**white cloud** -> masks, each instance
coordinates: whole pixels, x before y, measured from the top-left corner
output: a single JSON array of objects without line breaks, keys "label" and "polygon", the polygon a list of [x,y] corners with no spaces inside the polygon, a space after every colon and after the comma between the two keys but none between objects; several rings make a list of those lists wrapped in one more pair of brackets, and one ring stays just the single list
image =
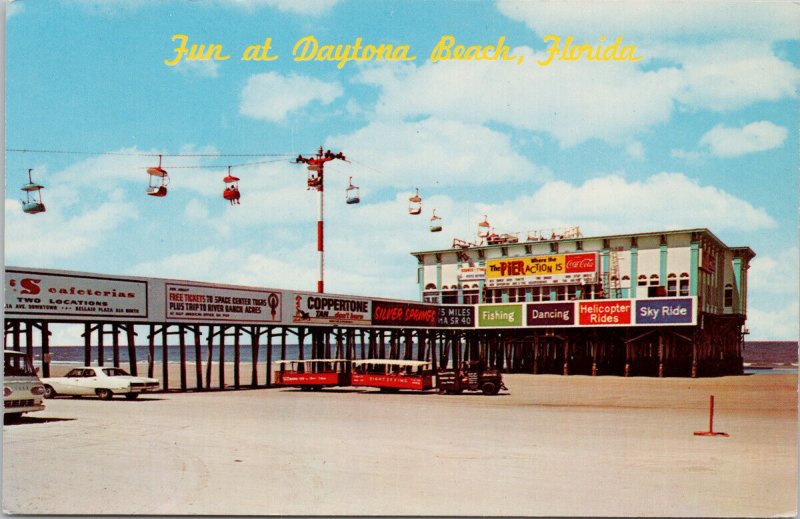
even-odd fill
[{"label": "white cloud", "polygon": [[713,186],[704,186],[680,173],[663,172],[642,180],[630,181],[619,175],[612,175],[590,179],[578,186],[561,181],[550,182],[534,193],[493,205],[485,204],[483,212],[489,212],[490,221],[503,222],[503,228],[529,229],[530,222],[537,222],[541,228],[581,225],[584,234],[601,235],[608,233],[648,232],[659,230],[704,227],[715,229],[755,230],[775,227],[775,221],[763,209],[754,207],[749,203]]},{"label": "white cloud", "polygon": [[788,132],[786,128],[774,124],[768,121],[762,121],[749,124],[741,128],[729,128],[723,125],[718,125],[706,133],[700,140],[700,144],[707,146],[714,155],[724,158],[736,157],[750,153],[763,151],[781,147],[786,139]]},{"label": "white cloud", "polygon": [[332,137],[327,140],[327,145],[347,150],[348,154],[358,158],[358,164],[367,164],[371,166],[368,176],[370,184],[378,186],[408,187],[430,185],[448,186],[457,185],[482,185],[507,181],[525,181],[538,183],[550,177],[550,171],[532,163],[513,149],[509,136],[489,129],[481,125],[431,118],[417,122],[374,122],[352,134]]},{"label": "white cloud", "polygon": [[800,37],[800,9],[792,2],[672,2],[668,1],[642,2],[628,0],[599,2],[586,0],[565,2],[521,0],[499,0],[498,5],[500,12],[512,19],[522,21],[539,35],[556,34],[591,37],[623,35],[626,40],[634,38],[649,39],[684,39],[694,36],[709,38],[731,38],[746,32],[755,40],[768,40],[795,39]]},{"label": "white cloud", "polygon": [[11,17],[20,13],[24,11],[24,5],[19,0],[11,1],[6,0],[5,5],[5,10],[6,20],[10,19]]},{"label": "white cloud", "polygon": [[275,8],[279,10],[300,15],[317,16],[329,13],[338,4],[340,0],[304,0],[300,1],[296,0],[218,0],[218,3],[225,5],[231,5],[248,9],[255,9],[266,6]]},{"label": "white cloud", "polygon": [[750,306],[746,325],[750,331],[749,340],[799,340],[798,324],[800,320],[800,308],[796,299],[776,309],[764,310],[758,307]]},{"label": "white cloud", "polygon": [[673,149],[669,152],[671,157],[680,159],[695,163],[700,161],[704,158],[704,154],[700,152],[696,151],[689,151],[681,149]]},{"label": "white cloud", "polygon": [[255,118],[275,122],[280,122],[286,119],[288,113],[301,109],[315,101],[327,105],[343,94],[343,89],[338,82],[326,82],[310,77],[293,74],[287,76],[283,76],[275,72],[269,72],[251,76],[243,90],[240,108],[240,113]]},{"label": "white cloud", "polygon": [[626,152],[628,156],[637,160],[643,160],[646,155],[646,151],[644,147],[641,142],[637,141],[629,144],[626,148]]},{"label": "white cloud", "polygon": [[175,65],[170,67],[173,70],[186,75],[193,75],[201,77],[218,77],[219,62],[212,60],[192,61],[182,60]]},{"label": "white cloud", "polygon": [[768,43],[736,40],[704,45],[666,45],[653,47],[653,56],[678,61],[681,65],[684,86],[676,97],[678,101],[692,108],[726,111],[740,109],[757,102],[779,100],[785,98],[795,98],[797,88],[800,83],[800,71],[789,62],[782,60],[776,56]]},{"label": "white cloud", "polygon": [[60,261],[75,256],[88,255],[96,251],[105,243],[111,239],[115,230],[128,220],[138,217],[138,212],[134,204],[121,200],[122,192],[114,192],[108,201],[95,206],[88,204],[84,211],[73,215],[58,204],[58,197],[54,196],[45,200],[47,211],[36,215],[27,215],[22,212],[17,201],[6,199],[5,216],[5,258],[8,263],[28,266],[57,267]]},{"label": "white cloud", "polygon": [[[269,7],[290,13],[307,16],[319,16],[329,13],[341,0],[215,0],[212,2],[219,5],[254,10],[265,7]],[[164,3],[160,0],[61,0],[68,5],[77,5],[93,12],[109,15],[117,14],[122,9],[131,10]]]},{"label": "white cloud", "polygon": [[798,272],[800,265],[800,257],[797,246],[782,251],[776,256],[757,255],[752,261],[748,274],[748,288],[762,295],[797,295],[800,288],[800,278]]},{"label": "white cloud", "polygon": [[472,123],[498,122],[519,129],[551,133],[564,146],[571,146],[592,138],[621,143],[629,140],[630,136],[655,124],[667,122],[670,117],[674,98],[684,86],[678,69],[666,69],[644,72],[632,63],[612,63],[572,62],[567,65],[537,66],[535,61],[544,57],[543,51],[535,55],[529,48],[522,47],[511,50],[512,55],[525,57],[522,65],[510,62],[486,62],[479,65],[468,62],[428,62],[416,67],[410,66],[392,74],[370,68],[359,76],[359,81],[383,87],[375,109],[378,118],[406,118],[431,115],[435,117]]}]

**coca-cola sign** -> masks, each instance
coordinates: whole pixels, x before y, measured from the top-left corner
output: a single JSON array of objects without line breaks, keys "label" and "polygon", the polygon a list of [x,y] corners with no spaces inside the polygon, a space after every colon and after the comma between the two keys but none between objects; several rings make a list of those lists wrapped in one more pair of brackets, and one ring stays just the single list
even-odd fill
[{"label": "coca-cola sign", "polygon": [[566,273],[572,273],[595,272],[597,269],[597,255],[594,253],[586,253],[582,254],[574,254],[566,255],[565,258]]}]

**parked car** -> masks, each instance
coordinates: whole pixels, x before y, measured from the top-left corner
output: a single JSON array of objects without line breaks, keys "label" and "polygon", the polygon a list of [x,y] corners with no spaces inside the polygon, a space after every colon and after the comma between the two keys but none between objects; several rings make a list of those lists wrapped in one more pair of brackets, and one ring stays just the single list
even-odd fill
[{"label": "parked car", "polygon": [[12,350],[4,350],[4,422],[11,422],[20,418],[23,413],[44,410],[43,400],[44,388],[37,375],[36,371],[25,353]]},{"label": "parked car", "polygon": [[120,368],[108,367],[85,366],[71,370],[63,377],[57,377],[43,378],[44,390],[44,398],[51,398],[62,395],[76,396],[95,395],[104,400],[109,400],[116,394],[122,394],[128,399],[136,399],[140,393],[156,391],[159,389],[159,381],[153,378],[133,376]]}]

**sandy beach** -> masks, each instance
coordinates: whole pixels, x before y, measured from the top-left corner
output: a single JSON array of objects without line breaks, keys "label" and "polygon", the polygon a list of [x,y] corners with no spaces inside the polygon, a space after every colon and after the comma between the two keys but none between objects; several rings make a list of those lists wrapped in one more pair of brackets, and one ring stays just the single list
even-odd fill
[{"label": "sandy beach", "polygon": [[[61,398],[47,401],[47,409],[3,429],[3,507],[6,512],[36,514],[186,514],[285,515],[289,514],[661,516],[792,516],[797,510],[797,377],[793,375],[760,375],[706,379],[507,375],[508,392],[495,397],[409,393],[393,394],[346,389],[309,393],[286,389],[157,394],[134,401]],[[729,437],[697,437],[692,432],[708,430],[708,398],[716,395],[715,430],[730,433]],[[250,366],[242,365],[242,383],[250,383]],[[171,364],[171,387],[179,381],[177,366]]]}]

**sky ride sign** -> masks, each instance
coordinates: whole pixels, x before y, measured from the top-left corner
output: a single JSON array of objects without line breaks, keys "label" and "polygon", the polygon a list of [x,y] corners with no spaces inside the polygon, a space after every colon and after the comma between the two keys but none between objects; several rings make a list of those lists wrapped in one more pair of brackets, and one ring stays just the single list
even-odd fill
[{"label": "sky ride sign", "polygon": [[229,288],[168,282],[165,286],[165,320],[170,321],[217,322],[277,323],[281,321],[281,292],[277,291],[250,289]]}]

